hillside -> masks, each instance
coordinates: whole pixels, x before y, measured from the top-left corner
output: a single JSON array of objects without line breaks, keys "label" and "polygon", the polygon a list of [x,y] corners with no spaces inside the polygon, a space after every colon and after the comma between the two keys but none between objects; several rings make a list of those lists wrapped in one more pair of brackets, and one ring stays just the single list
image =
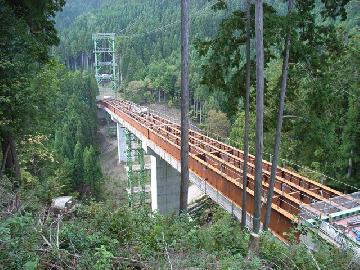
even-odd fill
[{"label": "hillside", "polygon": [[[348,177],[349,161],[356,168],[360,151],[354,144],[359,138],[357,130],[350,136],[348,130],[360,120],[357,110],[359,96],[357,75],[350,77],[346,74],[356,74],[360,59],[356,56],[359,45],[358,20],[359,4],[355,1],[343,2],[342,13],[333,6],[324,7],[318,0],[313,6],[299,3],[300,17],[295,18],[296,28],[296,42],[292,47],[289,83],[282,144],[280,155],[284,165],[342,190],[351,190],[333,179],[348,182],[358,187],[359,171],[353,169]],[[93,61],[91,34],[97,32],[115,32],[118,38],[116,44],[123,80],[121,91],[125,91],[124,97],[140,103],[163,99],[171,106],[179,104],[180,93],[179,10],[177,1],[91,1],[85,5],[82,1],[71,0],[57,19],[61,41],[56,53],[69,68],[91,68]],[[232,144],[242,148],[245,93],[244,31],[244,12],[238,1],[227,1],[226,9],[213,5],[218,1],[192,1],[190,10],[191,24],[191,62],[190,80],[191,112],[193,119],[202,122],[208,117],[209,112],[223,120],[227,128],[210,128],[214,136],[229,138]],[[284,40],[286,5],[279,0],[268,1],[265,16],[265,54],[266,58],[265,73],[265,146],[266,158],[270,159],[276,122],[281,70],[281,56]],[[251,122],[255,124],[255,98],[251,98]],[[251,85],[255,87],[255,65],[252,61],[251,74]],[[254,60],[255,51],[253,47],[250,59]],[[249,151],[254,151],[254,140]],[[203,123],[208,130],[209,123]],[[255,39],[252,33],[252,46]],[[209,111],[218,111],[219,115]]]},{"label": "hillside", "polygon": [[[85,2],[77,0],[70,0],[65,6],[64,10],[57,18],[57,25],[60,33],[61,43],[57,50],[62,60],[72,67],[85,66],[84,57],[89,59],[90,65],[92,61],[93,42],[91,37],[93,33],[102,32],[114,32],[118,37],[118,54],[122,60],[122,72],[126,82],[139,78],[147,65],[170,58],[175,62],[178,57],[172,57],[172,53],[179,54],[179,46],[180,42],[178,29],[180,25],[178,1],[173,0],[169,1],[156,0],[152,1],[114,1],[110,0]],[[214,14],[210,6],[217,1],[200,0],[191,3],[191,27],[192,37],[210,37],[214,35],[221,19],[231,11]],[[235,4],[231,4],[231,10],[237,8]]]},{"label": "hillside", "polygon": [[[95,269],[186,269],[251,269],[360,270],[359,245],[359,218],[360,164],[360,26],[359,22],[360,4],[358,0],[298,0],[293,7],[291,1],[269,0],[246,7],[243,0],[191,0],[190,69],[190,121],[202,129],[200,133],[191,133],[189,154],[193,178],[204,184],[205,197],[188,209],[182,193],[176,189],[187,181],[181,180],[178,163],[181,144],[179,126],[162,118],[179,118],[180,92],[187,87],[180,87],[180,0],[67,0],[0,0],[0,269]],[[116,49],[124,81],[117,89],[117,96],[141,104],[161,113],[161,117],[127,102],[107,98],[99,101],[99,86],[94,77],[92,34],[97,32],[113,32],[117,34]],[[126,161],[119,157],[117,140],[121,133],[122,142],[127,142]],[[140,139],[132,138],[131,132],[145,135],[147,157]],[[237,219],[241,213],[251,215],[251,226]],[[272,220],[269,230],[265,229],[266,212]],[[115,125],[126,118],[129,122],[125,129]],[[250,153],[257,157],[245,155],[247,137]],[[139,194],[137,203],[132,202],[132,192]],[[315,215],[303,214],[306,208],[314,211]],[[168,207],[184,201],[185,207]],[[331,241],[323,236],[330,231]],[[98,108],[106,105],[109,111]],[[136,163],[137,172],[131,166]]]}]

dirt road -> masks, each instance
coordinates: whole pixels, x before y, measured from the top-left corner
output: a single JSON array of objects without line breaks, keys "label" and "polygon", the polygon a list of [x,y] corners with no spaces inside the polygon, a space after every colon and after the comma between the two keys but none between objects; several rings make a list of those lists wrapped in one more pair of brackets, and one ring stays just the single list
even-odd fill
[{"label": "dirt road", "polygon": [[118,163],[117,146],[117,139],[107,136],[106,127],[101,127],[98,132],[99,137],[100,149],[101,152],[100,157],[100,164],[103,173],[106,179],[104,191],[106,199],[111,200],[119,204],[126,203],[127,199],[127,195],[126,190],[127,180],[126,171],[124,165]]}]

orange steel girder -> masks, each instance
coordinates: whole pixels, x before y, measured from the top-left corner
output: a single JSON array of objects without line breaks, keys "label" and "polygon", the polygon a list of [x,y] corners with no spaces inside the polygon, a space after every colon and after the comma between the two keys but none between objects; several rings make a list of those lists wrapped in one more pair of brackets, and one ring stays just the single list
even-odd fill
[{"label": "orange steel girder", "polygon": [[[189,135],[190,150],[189,165],[190,171],[202,179],[238,207],[241,208],[242,192],[242,181],[243,151],[218,141],[196,131],[190,130]],[[302,204],[308,204],[314,201],[327,201],[331,198],[343,194],[319,183],[283,168],[278,167],[272,203],[271,221],[269,227],[276,236],[283,240],[287,240],[287,234],[294,223],[298,222],[297,216]],[[110,110],[174,158],[180,161],[180,129],[179,125],[155,114],[147,112],[137,112],[135,104],[122,100],[109,99],[97,102],[102,106]],[[248,178],[246,211],[251,214],[254,208],[254,166],[255,156],[249,155],[247,179]],[[269,184],[271,163],[263,160],[262,205],[261,220],[263,223],[265,216],[265,198]]]}]

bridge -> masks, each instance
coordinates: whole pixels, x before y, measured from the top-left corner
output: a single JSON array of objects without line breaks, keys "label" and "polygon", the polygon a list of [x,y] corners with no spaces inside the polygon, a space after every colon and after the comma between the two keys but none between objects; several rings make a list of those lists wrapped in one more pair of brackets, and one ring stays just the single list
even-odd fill
[{"label": "bridge", "polygon": [[[151,156],[151,195],[152,209],[164,214],[179,212],[180,192],[180,125],[127,101],[109,98],[98,101],[98,107],[106,111],[117,124],[119,159],[124,159],[125,146],[122,129],[126,129],[136,136],[141,142],[142,148]],[[250,155],[248,161],[247,187],[242,186],[243,172],[243,151],[207,136],[194,130],[189,130],[189,167],[190,181],[221,206],[240,220],[241,213],[242,189],[246,188],[247,198],[246,210],[247,214],[248,226],[252,226],[252,216],[254,205],[254,185],[255,157]],[[335,213],[337,217],[347,216],[359,213],[359,196],[345,195],[338,191],[286,169],[278,167],[276,177],[269,228],[273,234],[283,241],[287,241],[287,234],[296,223],[314,224],[318,220],[325,220],[324,217],[330,218]],[[264,160],[262,164],[263,173],[262,190],[262,211],[261,220],[263,223],[265,216],[266,196],[269,185],[271,167],[271,163]],[[340,234],[336,233],[334,237],[338,240]],[[326,227],[325,230],[332,230]],[[326,234],[332,234],[327,231]]]}]

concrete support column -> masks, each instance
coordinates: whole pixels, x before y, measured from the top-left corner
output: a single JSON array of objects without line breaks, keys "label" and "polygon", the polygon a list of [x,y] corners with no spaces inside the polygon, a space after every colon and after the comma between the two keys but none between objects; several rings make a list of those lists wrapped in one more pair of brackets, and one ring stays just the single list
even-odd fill
[{"label": "concrete support column", "polygon": [[117,133],[118,151],[118,161],[119,163],[124,162],[126,162],[126,142],[124,129],[126,129],[119,123],[117,123]]},{"label": "concrete support column", "polygon": [[164,160],[155,154],[151,156],[151,198],[152,210],[156,210],[161,214],[170,214],[174,213],[178,214],[180,207],[180,173],[172,167]]}]

